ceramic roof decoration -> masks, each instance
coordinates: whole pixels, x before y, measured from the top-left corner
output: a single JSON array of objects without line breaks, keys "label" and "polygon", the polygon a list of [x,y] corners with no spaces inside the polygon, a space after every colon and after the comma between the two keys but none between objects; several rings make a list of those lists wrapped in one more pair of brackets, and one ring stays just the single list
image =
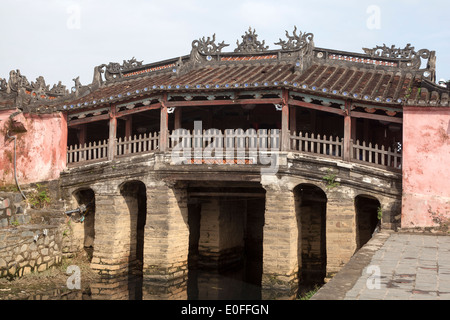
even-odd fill
[{"label": "ceramic roof decoration", "polygon": [[[35,83],[31,83],[18,71],[11,71],[9,80],[0,79],[0,108],[7,108],[15,98],[17,107],[30,112],[46,113],[77,109],[95,108],[113,103],[118,103],[131,99],[140,99],[163,93],[177,93],[185,95],[196,93],[202,93],[210,99],[220,92],[234,90],[255,90],[288,88],[291,92],[308,94],[327,99],[351,99],[356,102],[392,106],[399,109],[404,105],[448,106],[449,87],[436,84],[436,52],[425,49],[417,50],[408,43],[404,49],[393,46],[378,46],[372,49],[363,48],[364,53],[355,53],[315,47],[313,34],[298,32],[296,26],[291,36],[286,30],[286,40],[281,39],[275,44],[282,47],[278,49],[271,49],[259,40],[255,30],[249,29],[242,37],[242,41],[233,52],[222,52],[229,45],[224,42],[216,44],[216,36],[194,40],[191,46],[191,54],[182,57],[146,64],[133,58],[120,64],[111,62],[94,67],[94,75],[92,83],[88,85],[82,85],[75,79],[75,86],[69,91],[60,83],[50,88],[41,76]],[[424,61],[426,66],[422,67]]]}]

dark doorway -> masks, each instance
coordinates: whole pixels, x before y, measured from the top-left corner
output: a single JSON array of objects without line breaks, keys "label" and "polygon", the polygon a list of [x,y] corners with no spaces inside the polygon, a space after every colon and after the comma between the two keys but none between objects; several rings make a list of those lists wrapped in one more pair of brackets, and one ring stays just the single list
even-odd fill
[{"label": "dark doorway", "polygon": [[326,263],[327,259],[326,248],[326,212],[327,198],[325,193],[319,188],[313,185],[305,184],[301,184],[294,189],[296,204],[296,212],[299,229],[299,259],[302,263],[299,263],[299,282],[300,288],[299,293],[317,285],[322,285],[326,276]]},{"label": "dark doorway", "polygon": [[263,232],[265,204],[265,190],[260,186],[247,184],[221,187],[207,186],[201,187],[194,184],[188,188],[189,202],[188,208],[189,212],[188,219],[190,234],[189,256],[188,299],[193,300],[202,299],[261,299]]},{"label": "dark doorway", "polygon": [[357,250],[364,246],[372,237],[380,221],[378,216],[381,211],[380,206],[381,208],[380,202],[375,198],[370,196],[364,195],[360,195],[355,198],[356,224],[356,236]]},{"label": "dark doorway", "polygon": [[129,210],[130,218],[130,264],[135,263],[135,267],[130,271],[140,274],[142,273],[143,261],[144,239],[144,230],[146,221],[147,209],[147,203],[146,188],[145,184],[139,181],[131,181],[122,185],[121,189],[121,193],[125,200]]},{"label": "dark doorway", "polygon": [[94,247],[95,231],[95,192],[91,189],[82,189],[74,192],[73,195],[77,202],[78,207],[80,208],[84,207],[86,211],[83,212],[74,217],[78,222],[83,223],[84,234],[83,247],[85,251],[90,262],[92,259]]}]

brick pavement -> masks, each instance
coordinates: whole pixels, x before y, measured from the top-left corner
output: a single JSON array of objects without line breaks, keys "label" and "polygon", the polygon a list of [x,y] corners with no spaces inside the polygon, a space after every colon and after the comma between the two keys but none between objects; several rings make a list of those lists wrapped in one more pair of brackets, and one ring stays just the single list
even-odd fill
[{"label": "brick pavement", "polygon": [[383,232],[374,236],[362,249],[358,251],[339,273],[318,291],[312,300],[450,300],[450,236],[428,234]]}]

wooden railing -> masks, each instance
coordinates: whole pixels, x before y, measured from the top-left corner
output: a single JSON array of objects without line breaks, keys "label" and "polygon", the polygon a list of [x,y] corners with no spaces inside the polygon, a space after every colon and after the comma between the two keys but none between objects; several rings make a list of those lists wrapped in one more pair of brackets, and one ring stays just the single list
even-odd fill
[{"label": "wooden railing", "polygon": [[[255,163],[242,160],[254,156],[273,153],[280,150],[280,130],[255,130],[229,129],[223,131],[205,130],[196,132],[184,130],[174,130],[168,137],[167,145],[170,152],[192,149],[192,157],[196,157],[195,151],[200,150],[201,156],[208,155],[216,160],[220,158],[228,161],[223,163]],[[290,135],[290,145],[287,151],[317,155],[339,159],[344,159],[344,144],[342,138],[329,136],[324,136],[299,132],[298,134],[294,132]],[[362,143],[358,140],[354,142],[350,140],[350,162],[356,162],[367,163],[378,167],[400,169],[402,160],[401,152],[394,148]],[[160,136],[158,132],[124,138],[120,138],[115,142],[113,158],[159,151]],[[67,153],[67,161],[68,165],[81,164],[88,162],[108,160],[108,141],[85,144],[81,146],[70,146]],[[228,162],[232,156],[236,161]],[[216,163],[206,159],[205,163]]]},{"label": "wooden railing", "polygon": [[401,168],[402,160],[402,154],[395,148],[390,147],[386,149],[384,145],[378,146],[377,144],[373,145],[370,142],[367,146],[364,140],[361,144],[358,139],[351,147],[351,160],[358,162],[370,163],[378,166],[389,167],[399,169]]},{"label": "wooden railing", "polygon": [[181,148],[221,149],[252,150],[279,150],[280,146],[280,137],[279,130],[267,130],[261,129],[257,131],[255,130],[251,130],[245,131],[241,129],[228,129],[223,131],[203,130],[202,132],[178,131],[173,131],[170,137],[170,143],[169,148],[173,150],[177,145],[179,149]]},{"label": "wooden railing", "polygon": [[159,132],[154,132],[156,133],[141,134],[138,136],[134,135],[132,138],[131,136],[123,138],[119,138],[117,142],[117,149],[116,156],[122,156],[130,154],[134,154],[145,153],[158,150],[159,146]]},{"label": "wooden railing", "polygon": [[291,139],[291,143],[290,146],[292,151],[303,152],[322,155],[339,158],[341,158],[343,153],[343,139],[337,137],[333,138],[332,136],[324,136],[305,133],[299,132],[298,135],[294,132],[290,135]]},{"label": "wooden railing", "polygon": [[100,161],[108,159],[108,140],[97,142],[91,142],[88,144],[69,146],[67,154],[67,164],[78,163],[82,163],[92,161]]}]

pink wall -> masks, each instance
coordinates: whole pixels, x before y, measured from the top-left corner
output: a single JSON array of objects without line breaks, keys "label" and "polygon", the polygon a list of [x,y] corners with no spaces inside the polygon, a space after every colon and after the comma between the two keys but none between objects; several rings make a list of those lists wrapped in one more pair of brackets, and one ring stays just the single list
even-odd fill
[{"label": "pink wall", "polygon": [[432,217],[450,219],[450,108],[434,107],[404,107],[404,116],[403,177],[402,222],[402,228],[438,226]]},{"label": "pink wall", "polygon": [[[19,114],[13,118],[23,124],[28,132],[16,134],[17,140],[16,151],[17,149],[17,178],[20,185],[38,182],[58,179],[60,173],[66,166],[67,123],[65,115],[59,114],[37,115],[26,114]],[[6,137],[6,126],[9,116],[17,110],[0,111],[0,185],[8,185],[15,184],[14,173],[14,140]]]}]

